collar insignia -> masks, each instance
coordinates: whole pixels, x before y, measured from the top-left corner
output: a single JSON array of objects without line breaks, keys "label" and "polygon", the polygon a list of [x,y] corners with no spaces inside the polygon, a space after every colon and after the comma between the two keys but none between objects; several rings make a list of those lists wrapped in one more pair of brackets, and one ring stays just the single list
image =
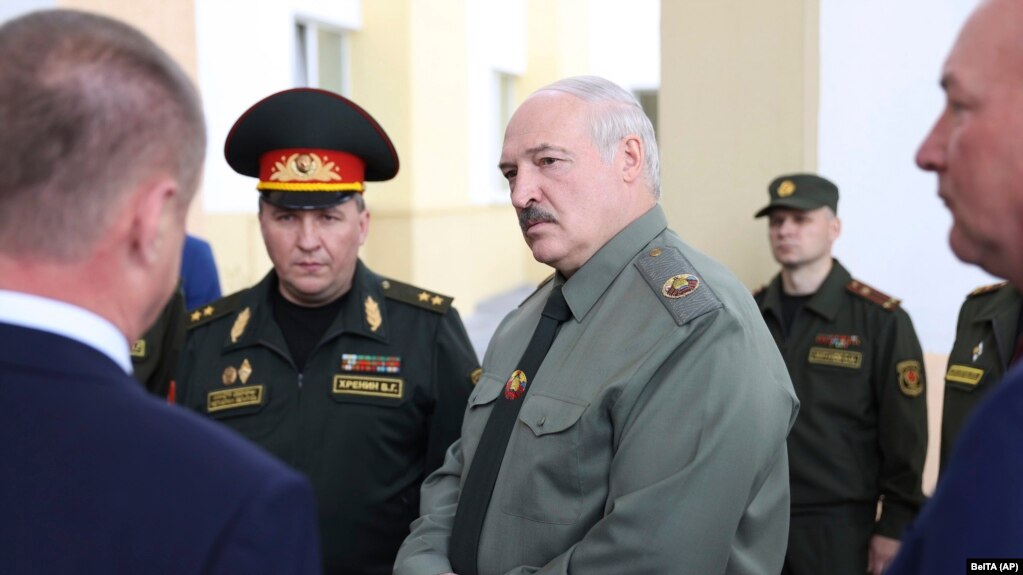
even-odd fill
[{"label": "collar insignia", "polygon": [[232,343],[237,343],[238,340],[244,332],[251,317],[251,311],[249,307],[246,307],[237,317],[235,322],[231,329],[230,335]]},{"label": "collar insignia", "polygon": [[366,320],[369,325],[372,332],[376,332],[380,327],[382,323],[382,319],[380,309],[378,304],[371,296],[367,296],[365,302],[365,310]]}]

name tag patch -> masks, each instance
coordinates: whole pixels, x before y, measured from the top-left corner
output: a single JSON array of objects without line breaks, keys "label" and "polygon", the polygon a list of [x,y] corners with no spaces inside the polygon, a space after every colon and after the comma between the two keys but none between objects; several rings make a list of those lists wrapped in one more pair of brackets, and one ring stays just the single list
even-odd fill
[{"label": "name tag patch", "polygon": [[209,392],[207,396],[207,412],[210,413],[262,404],[265,396],[264,392],[265,388],[262,385],[220,390]]},{"label": "name tag patch", "polygon": [[952,364],[949,367],[945,377],[945,380],[975,386],[980,382],[984,374],[984,370],[959,364]]},{"label": "name tag patch", "polygon": [[332,390],[334,394],[341,394],[387,398],[399,400],[403,398],[404,386],[403,380],[398,378],[372,377],[346,375],[334,375]]},{"label": "name tag patch", "polygon": [[826,365],[855,369],[860,369],[862,362],[862,352],[818,347],[812,347],[809,353],[808,362],[813,364]]}]

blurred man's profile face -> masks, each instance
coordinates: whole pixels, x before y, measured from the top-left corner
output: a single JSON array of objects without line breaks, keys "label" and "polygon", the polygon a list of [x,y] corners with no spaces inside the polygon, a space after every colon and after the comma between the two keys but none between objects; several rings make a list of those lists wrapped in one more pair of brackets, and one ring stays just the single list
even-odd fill
[{"label": "blurred man's profile face", "polygon": [[280,290],[285,299],[302,306],[312,307],[327,304],[342,296],[350,289],[357,262],[359,248],[368,236],[369,211],[359,212],[355,200],[350,200],[342,204],[328,208],[307,210],[285,209],[262,201],[259,219],[264,242],[279,279]]},{"label": "blurred man's profile face", "polygon": [[806,211],[787,208],[773,208],[768,216],[769,226],[769,238],[773,256],[778,263],[787,268],[794,268],[812,264],[831,257],[832,246],[839,233],[838,220],[828,206]]},{"label": "blurred man's profile face", "polygon": [[590,104],[572,95],[553,91],[541,91],[528,98],[516,112],[507,128],[499,167],[509,184],[512,202],[518,215],[524,239],[537,260],[553,267],[570,276],[628,222],[623,222],[625,194],[619,192],[621,179],[616,170],[616,161],[605,163],[591,137]]},{"label": "blurred man's profile face", "polygon": [[1004,276],[1013,256],[1020,257],[1023,240],[1023,43],[1023,11],[1017,0],[999,0],[983,4],[966,23],[943,68],[941,82],[946,95],[945,108],[918,151],[916,161],[922,169],[935,172],[938,177],[938,192],[954,217],[949,239],[952,250],[963,261],[979,264],[994,275]]}]

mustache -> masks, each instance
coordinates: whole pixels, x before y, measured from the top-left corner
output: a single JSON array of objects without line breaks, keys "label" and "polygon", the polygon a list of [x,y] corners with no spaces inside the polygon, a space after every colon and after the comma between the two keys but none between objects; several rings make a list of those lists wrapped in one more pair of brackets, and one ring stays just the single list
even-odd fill
[{"label": "mustache", "polygon": [[557,219],[554,214],[538,206],[529,206],[518,213],[518,220],[520,228],[524,233],[530,225],[538,223],[557,223]]}]

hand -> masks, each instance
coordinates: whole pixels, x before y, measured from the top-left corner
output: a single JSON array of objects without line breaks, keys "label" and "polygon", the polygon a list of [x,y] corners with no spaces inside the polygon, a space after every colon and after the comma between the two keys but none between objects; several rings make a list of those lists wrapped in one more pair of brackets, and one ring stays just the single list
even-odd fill
[{"label": "hand", "polygon": [[873,575],[881,575],[888,567],[898,552],[901,544],[900,540],[878,535],[874,535],[871,539],[868,554],[868,571]]}]

